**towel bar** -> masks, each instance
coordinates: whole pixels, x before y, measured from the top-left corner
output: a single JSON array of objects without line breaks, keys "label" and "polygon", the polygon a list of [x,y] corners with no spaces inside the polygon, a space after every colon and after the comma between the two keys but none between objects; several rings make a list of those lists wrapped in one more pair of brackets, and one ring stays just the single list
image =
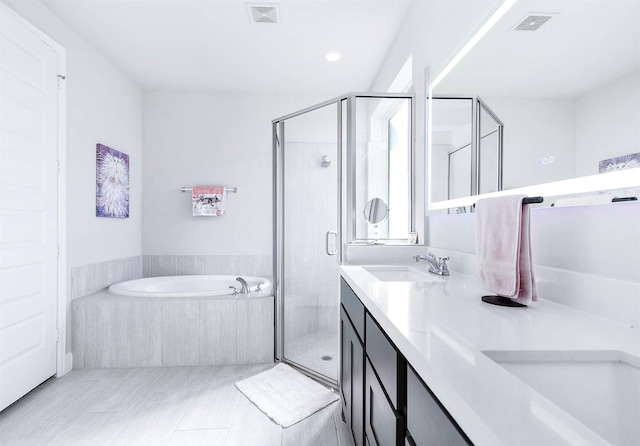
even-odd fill
[{"label": "towel bar", "polygon": [[536,197],[527,197],[523,199],[523,204],[529,204],[540,203],[544,202],[544,198],[540,196]]},{"label": "towel bar", "polygon": [[[231,193],[237,193],[237,187],[229,188],[225,187],[226,192]],[[181,187],[181,192],[191,192],[193,188],[189,187]]]},{"label": "towel bar", "polygon": [[[529,204],[542,203],[544,202],[544,198],[540,196],[536,197],[526,197],[524,198],[522,203],[525,204]],[[475,202],[473,205],[474,209],[475,207]]]}]

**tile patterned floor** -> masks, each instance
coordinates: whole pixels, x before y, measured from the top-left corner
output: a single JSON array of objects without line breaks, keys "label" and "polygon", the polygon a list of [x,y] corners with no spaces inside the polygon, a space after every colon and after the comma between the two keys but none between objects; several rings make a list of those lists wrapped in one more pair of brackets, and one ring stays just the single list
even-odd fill
[{"label": "tile patterned floor", "polygon": [[292,446],[354,446],[347,425],[342,422],[339,401],[295,425],[285,429],[272,422],[235,388],[234,382],[270,368],[273,364],[225,366],[111,369],[85,369],[75,370],[61,378],[49,380],[16,403],[0,413],[0,443],[4,446],[49,445],[160,445],[259,446],[263,445]]},{"label": "tile patterned floor", "polygon": [[[338,332],[331,330],[320,330],[287,342],[285,346],[285,357],[290,360],[311,369],[319,372],[337,382],[338,375],[339,353],[339,345]],[[331,357],[330,361],[327,357]]]}]

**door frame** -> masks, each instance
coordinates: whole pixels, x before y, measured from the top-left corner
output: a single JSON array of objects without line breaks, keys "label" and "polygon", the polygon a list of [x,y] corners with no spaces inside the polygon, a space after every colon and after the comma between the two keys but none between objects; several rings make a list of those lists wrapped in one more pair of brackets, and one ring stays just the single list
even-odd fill
[{"label": "door frame", "polygon": [[3,2],[0,0],[0,6],[3,14],[9,14],[33,33],[57,54],[58,95],[57,119],[58,127],[57,150],[58,165],[57,184],[57,243],[58,247],[57,264],[57,320],[58,340],[56,350],[56,377],[61,377],[70,371],[72,367],[72,354],[66,352],[67,338],[67,272],[66,249],[66,207],[67,203],[66,188],[66,143],[67,137],[66,132],[67,118],[66,113],[67,105],[66,72],[67,58],[66,49]]}]

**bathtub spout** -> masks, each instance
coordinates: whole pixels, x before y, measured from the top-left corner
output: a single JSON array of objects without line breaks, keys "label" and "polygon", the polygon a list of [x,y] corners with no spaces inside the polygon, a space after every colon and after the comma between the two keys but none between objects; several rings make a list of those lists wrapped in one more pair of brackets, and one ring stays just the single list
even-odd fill
[{"label": "bathtub spout", "polygon": [[250,288],[246,280],[241,277],[238,277],[234,280],[239,281],[242,287],[240,291],[240,294],[249,294],[250,290]]}]

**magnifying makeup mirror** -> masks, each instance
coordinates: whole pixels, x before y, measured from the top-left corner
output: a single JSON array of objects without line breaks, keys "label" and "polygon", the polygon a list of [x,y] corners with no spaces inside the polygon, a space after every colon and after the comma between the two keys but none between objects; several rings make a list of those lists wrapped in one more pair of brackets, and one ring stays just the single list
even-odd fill
[{"label": "magnifying makeup mirror", "polygon": [[385,201],[380,198],[373,198],[366,203],[363,211],[364,219],[370,224],[374,226],[373,237],[373,241],[368,243],[377,244],[378,242],[378,236],[377,225],[385,221],[388,217],[389,209]]},{"label": "magnifying makeup mirror", "polygon": [[366,203],[363,211],[364,217],[367,222],[371,224],[378,224],[382,222],[387,219],[388,215],[389,209],[385,201],[380,198],[373,198]]}]

